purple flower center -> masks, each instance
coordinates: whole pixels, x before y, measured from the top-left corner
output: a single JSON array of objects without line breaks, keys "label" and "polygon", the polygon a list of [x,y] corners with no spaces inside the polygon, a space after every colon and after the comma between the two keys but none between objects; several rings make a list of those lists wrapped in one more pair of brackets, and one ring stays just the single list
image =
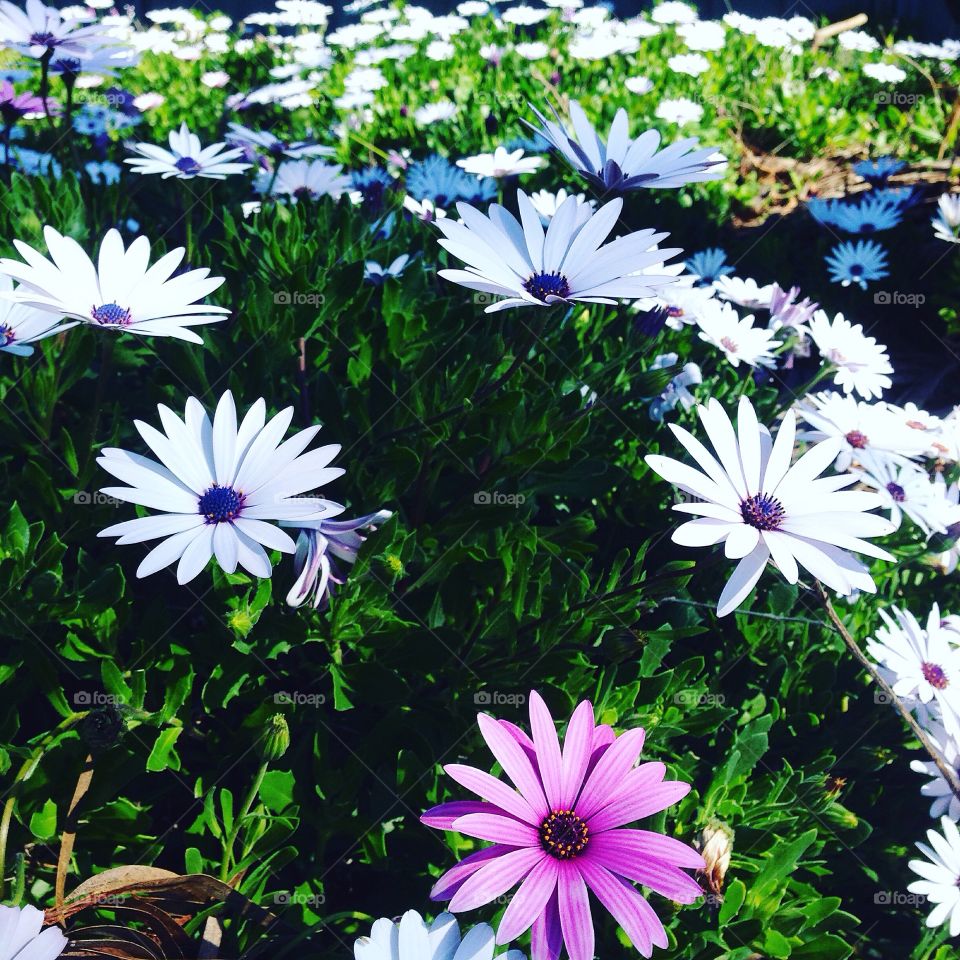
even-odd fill
[{"label": "purple flower center", "polygon": [[231,522],[239,516],[244,504],[245,496],[231,487],[214,484],[200,497],[198,505],[198,512],[204,516],[208,524]]},{"label": "purple flower center", "polygon": [[851,446],[857,449],[862,449],[866,447],[868,443],[868,437],[859,430],[852,430],[846,434],[846,440]]},{"label": "purple flower center", "polygon": [[587,823],[572,810],[555,810],[540,825],[540,841],[543,848],[549,855],[560,860],[566,860],[578,857],[588,845],[589,831]]},{"label": "purple flower center", "polygon": [[740,502],[740,511],[744,523],[762,531],[773,531],[779,529],[785,517],[785,511],[780,501],[769,495],[761,493],[747,498]]},{"label": "purple flower center", "polygon": [[945,672],[941,666],[927,662],[922,663],[922,673],[926,681],[933,687],[938,690],[945,690],[949,685],[949,681]]},{"label": "purple flower center", "polygon": [[899,503],[905,501],[906,497],[904,488],[898,484],[891,481],[885,486],[894,501]]},{"label": "purple flower center", "polygon": [[130,309],[119,306],[116,302],[91,307],[91,316],[94,321],[102,325],[121,326],[126,326],[130,324],[132,319]]},{"label": "purple flower center", "polygon": [[58,40],[55,35],[49,32],[38,32],[31,35],[29,39],[30,44],[36,46],[44,46],[50,48],[58,45]]},{"label": "purple flower center", "polygon": [[15,332],[13,328],[6,324],[0,323],[0,347],[5,347],[12,343],[15,338]]},{"label": "purple flower center", "polygon": [[176,161],[175,165],[178,170],[187,175],[194,176],[198,174],[201,170],[201,166],[198,161],[190,157],[181,157]]},{"label": "purple flower center", "polygon": [[525,290],[541,302],[546,302],[548,296],[566,299],[570,293],[569,281],[557,271],[547,273],[543,272],[535,274],[525,281],[523,285]]},{"label": "purple flower center", "polygon": [[310,200],[314,198],[314,193],[308,186],[303,186],[296,188],[293,192],[293,196],[299,200]]}]

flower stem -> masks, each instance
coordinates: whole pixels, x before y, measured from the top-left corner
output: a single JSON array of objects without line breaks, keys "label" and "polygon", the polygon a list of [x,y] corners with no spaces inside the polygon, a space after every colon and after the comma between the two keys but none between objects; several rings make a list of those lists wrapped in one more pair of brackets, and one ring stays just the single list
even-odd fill
[{"label": "flower stem", "polygon": [[836,612],[824,587],[820,582],[816,581],[819,594],[829,618],[858,662],[864,667],[901,715],[913,733],[927,752],[955,796],[960,798],[960,778],[957,773],[944,759],[921,727],[912,713],[884,679],[875,666],[865,655]]},{"label": "flower stem", "polygon": [[234,847],[238,838],[244,822],[257,798],[269,764],[265,761],[261,765],[247,794],[225,843],[220,878],[223,883],[228,882],[234,859]]}]

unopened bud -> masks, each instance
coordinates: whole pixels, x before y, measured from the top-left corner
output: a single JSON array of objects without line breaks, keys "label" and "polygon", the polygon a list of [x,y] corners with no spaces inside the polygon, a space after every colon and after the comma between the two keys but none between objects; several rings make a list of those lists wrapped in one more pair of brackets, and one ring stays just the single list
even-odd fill
[{"label": "unopened bud", "polygon": [[735,832],[726,824],[718,820],[711,820],[703,829],[700,840],[701,853],[706,864],[704,875],[709,890],[714,894],[719,895],[723,889],[725,877],[730,864]]},{"label": "unopened bud", "polygon": [[83,719],[80,726],[80,732],[83,739],[91,751],[100,751],[108,749],[118,742],[125,730],[126,726],[124,718],[119,708],[113,703],[91,710]]},{"label": "unopened bud", "polygon": [[289,728],[285,717],[281,714],[275,714],[267,721],[266,730],[261,745],[261,756],[264,761],[271,762],[278,760],[285,754],[290,744],[290,737]]}]

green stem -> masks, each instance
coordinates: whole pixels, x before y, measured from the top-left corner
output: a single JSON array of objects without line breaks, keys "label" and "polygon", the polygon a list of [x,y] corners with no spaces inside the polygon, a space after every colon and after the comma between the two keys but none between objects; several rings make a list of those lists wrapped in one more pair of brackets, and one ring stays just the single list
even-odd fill
[{"label": "green stem", "polygon": [[101,350],[101,359],[90,420],[90,434],[85,453],[83,465],[78,475],[83,477],[93,455],[97,436],[100,414],[100,409],[103,403],[107,380],[111,375],[113,368],[114,341],[118,334],[109,330],[102,333],[104,338]]},{"label": "green stem", "polygon": [[220,878],[225,884],[229,879],[234,859],[234,847],[242,828],[244,822],[257,798],[269,764],[265,760],[259,769],[240,809],[225,843]]}]

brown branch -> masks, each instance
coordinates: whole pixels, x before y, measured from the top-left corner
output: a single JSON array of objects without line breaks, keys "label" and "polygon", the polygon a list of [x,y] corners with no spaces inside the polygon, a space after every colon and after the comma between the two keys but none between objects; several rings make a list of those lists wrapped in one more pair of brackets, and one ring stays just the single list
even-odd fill
[{"label": "brown branch", "polygon": [[862,26],[869,20],[865,13],[861,13],[844,20],[833,23],[818,29],[814,35],[812,43],[812,49],[817,50],[825,40],[844,32]]},{"label": "brown branch", "polygon": [[882,690],[901,715],[913,733],[927,752],[955,796],[960,798],[960,780],[956,771],[946,762],[917,721],[915,717],[880,674],[875,664],[867,658],[836,612],[824,587],[820,582],[816,581],[818,591],[827,613],[836,630],[840,633],[849,650]]},{"label": "brown branch", "polygon": [[55,904],[59,923],[64,924],[66,920],[64,908],[66,879],[75,842],[78,823],[78,807],[90,787],[94,771],[93,755],[88,755],[82,769],[66,816],[58,859],[55,883]]}]

